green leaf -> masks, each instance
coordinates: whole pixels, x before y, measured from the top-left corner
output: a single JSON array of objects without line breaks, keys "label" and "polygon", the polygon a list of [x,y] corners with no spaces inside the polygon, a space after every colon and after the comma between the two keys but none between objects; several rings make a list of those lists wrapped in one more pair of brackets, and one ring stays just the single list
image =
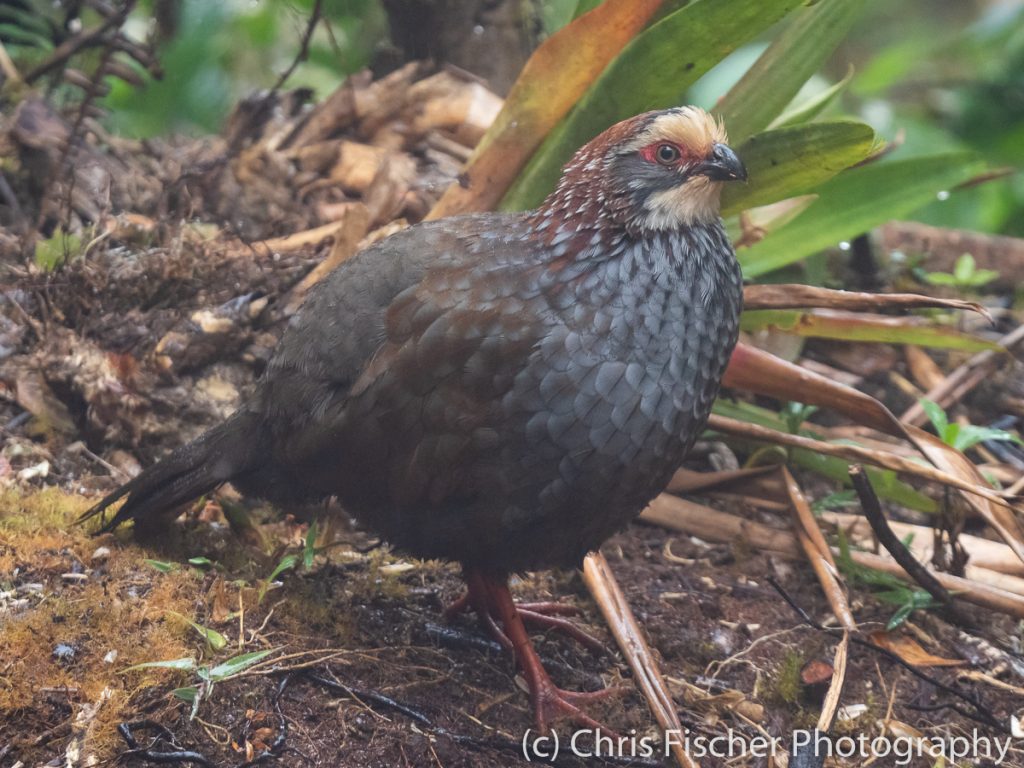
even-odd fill
[{"label": "green leaf", "polygon": [[949,424],[947,416],[944,410],[935,402],[927,398],[919,398],[919,403],[935,429],[938,436],[945,441],[945,436],[947,432]]},{"label": "green leaf", "polygon": [[[865,467],[867,474],[879,497],[917,511],[933,514],[939,509],[936,501],[900,480],[896,472],[872,467]],[[837,457],[825,456],[811,450],[796,448],[787,448],[790,463],[844,485],[849,485],[849,463]],[[734,402],[718,399],[713,406],[714,413],[786,432],[786,424],[776,413],[750,403]],[[746,448],[758,448],[763,444],[730,436],[722,436],[723,440],[731,445],[740,445]],[[819,439],[825,439],[810,429],[803,429],[799,434]]]},{"label": "green leaf", "polygon": [[299,561],[298,555],[294,554],[289,554],[281,559],[277,565],[268,577],[267,582],[273,582],[282,573],[288,570],[295,568]]},{"label": "green leaf", "polygon": [[761,133],[749,139],[737,151],[748,170],[749,183],[727,185],[722,192],[722,215],[728,216],[739,211],[807,193],[840,172],[866,158],[874,145],[875,135],[872,127],[857,121],[835,121],[782,128]]},{"label": "green leaf", "polygon": [[768,126],[797,94],[803,85],[821,66],[839,44],[864,8],[865,0],[820,0],[812,5],[797,10],[788,26],[775,38],[754,64],[722,99],[715,111],[724,118],[732,141],[738,143]]},{"label": "green leaf", "polygon": [[303,556],[303,564],[305,569],[310,569],[313,564],[316,552],[316,541],[318,534],[318,520],[313,520],[310,525],[306,535]]},{"label": "green leaf", "polygon": [[197,633],[205,639],[213,650],[218,651],[223,649],[227,644],[226,638],[218,632],[202,625],[175,611],[168,611],[169,614],[174,616],[189,624]]},{"label": "green leaf", "polygon": [[210,669],[200,670],[200,676],[212,682],[220,682],[241,672],[257,663],[278,650],[276,648],[242,654],[231,659]]},{"label": "green leaf", "polygon": [[34,253],[34,260],[37,266],[44,271],[51,272],[71,261],[81,253],[82,247],[82,238],[77,235],[67,233],[59,227],[50,238],[36,241]]},{"label": "green leaf", "polygon": [[172,690],[172,695],[190,704],[194,704],[198,695],[198,688],[194,686],[190,686]]},{"label": "green leaf", "polygon": [[939,191],[949,189],[970,178],[982,168],[972,153],[945,153],[876,163],[848,170],[817,188],[818,199],[793,221],[770,234],[763,240],[738,252],[745,277],[753,278],[788,265],[840,242],[854,237],[888,220],[903,217],[932,200]]},{"label": "green leaf", "polygon": [[844,508],[858,505],[858,499],[855,490],[845,490],[829,494],[813,502],[811,506],[812,512],[819,513],[827,510]]},{"label": "green leaf", "polygon": [[177,563],[160,561],[152,559],[144,559],[145,563],[156,570],[162,573],[168,573],[174,571],[179,567]]},{"label": "green leaf", "polygon": [[824,110],[847,88],[853,77],[854,71],[852,65],[843,79],[824,89],[797,104],[792,105],[770,124],[768,128],[778,128],[807,122],[811,120]]},{"label": "green leaf", "polygon": [[945,326],[913,322],[903,318],[855,313],[825,311],[821,312],[793,310],[750,310],[741,315],[741,329],[748,332],[770,329],[803,337],[832,339],[845,341],[911,344],[928,347],[974,351],[997,350],[1002,348],[997,344]]},{"label": "green leaf", "polygon": [[192,658],[181,658],[173,660],[150,662],[146,662],[131,666],[122,671],[125,672],[147,668],[162,668],[182,670],[192,670],[196,668],[196,661]]},{"label": "green leaf", "polygon": [[501,210],[521,210],[536,206],[556,185],[562,168],[575,151],[612,124],[644,111],[669,107],[680,103],[690,85],[732,51],[778,21],[800,4],[800,0],[699,0],[668,15],[634,38],[608,66],[571,112],[548,136],[501,202]]},{"label": "green leaf", "polygon": [[1021,443],[1021,439],[1015,435],[1005,430],[967,424],[953,424],[949,427],[957,427],[956,432],[951,435],[951,445],[962,452],[967,450],[982,442],[991,440]]},{"label": "green leaf", "polygon": [[209,567],[214,565],[213,561],[208,558],[204,557],[193,557],[188,560],[188,563],[196,567]]}]

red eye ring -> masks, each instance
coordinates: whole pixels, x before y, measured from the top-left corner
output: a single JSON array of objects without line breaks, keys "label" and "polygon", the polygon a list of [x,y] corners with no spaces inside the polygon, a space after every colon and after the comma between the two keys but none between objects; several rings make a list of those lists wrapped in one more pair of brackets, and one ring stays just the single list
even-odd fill
[{"label": "red eye ring", "polygon": [[655,148],[654,155],[656,161],[660,164],[667,166],[675,165],[681,157],[681,153],[678,147],[670,143],[662,143]]}]

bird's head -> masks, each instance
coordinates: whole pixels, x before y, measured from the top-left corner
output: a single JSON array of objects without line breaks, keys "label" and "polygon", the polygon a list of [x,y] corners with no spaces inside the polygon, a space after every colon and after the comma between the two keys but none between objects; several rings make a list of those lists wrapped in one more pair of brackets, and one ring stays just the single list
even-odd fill
[{"label": "bird's head", "polygon": [[746,179],[746,171],[740,159],[728,145],[725,128],[702,108],[687,106],[646,113],[614,125],[580,149],[565,168],[559,185],[540,209],[563,221],[583,223],[590,220],[617,224],[634,234],[671,230],[713,222],[719,216],[719,197],[723,182]]}]

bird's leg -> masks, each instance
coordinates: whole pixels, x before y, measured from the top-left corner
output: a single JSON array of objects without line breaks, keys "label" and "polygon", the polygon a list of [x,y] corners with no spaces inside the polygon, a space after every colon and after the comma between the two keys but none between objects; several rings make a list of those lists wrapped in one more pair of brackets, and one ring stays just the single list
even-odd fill
[{"label": "bird's leg", "polygon": [[446,621],[450,621],[457,615],[470,609],[475,612],[482,629],[499,643],[507,652],[513,652],[512,642],[496,623],[492,614],[488,585],[481,574],[467,569],[464,575],[468,590],[445,609],[444,616]]},{"label": "bird's leg", "polygon": [[[559,632],[572,639],[597,655],[609,655],[609,650],[602,642],[573,623],[561,617],[582,613],[577,607],[551,601],[517,603],[516,607],[525,626],[531,629]],[[478,572],[466,570],[467,591],[444,610],[444,618],[450,622],[455,616],[472,608],[476,613],[483,629],[509,651],[513,650],[511,642],[494,621],[499,614],[488,584],[484,582]]]},{"label": "bird's leg", "polygon": [[471,584],[477,579],[486,588],[489,598],[489,606],[501,622],[505,634],[510,641],[516,661],[526,679],[535,716],[535,723],[540,730],[547,732],[549,721],[559,718],[569,718],[578,724],[591,729],[600,729],[607,733],[612,733],[585,713],[580,707],[585,704],[618,693],[618,689],[610,689],[589,693],[570,692],[557,688],[547,673],[527,633],[523,618],[511,595],[505,578],[492,577],[467,569],[467,582]]}]

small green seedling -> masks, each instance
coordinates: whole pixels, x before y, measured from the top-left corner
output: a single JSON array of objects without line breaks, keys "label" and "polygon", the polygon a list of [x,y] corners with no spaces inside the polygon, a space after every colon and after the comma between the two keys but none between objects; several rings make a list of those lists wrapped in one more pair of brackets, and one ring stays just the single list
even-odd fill
[{"label": "small green seedling", "polygon": [[916,609],[932,609],[941,605],[925,590],[911,587],[897,576],[856,563],[850,555],[850,545],[844,531],[839,530],[839,555],[837,562],[841,572],[851,581],[873,589],[874,596],[882,602],[898,607],[887,623],[886,629],[890,631],[900,626]]},{"label": "small green seedling", "polygon": [[981,288],[999,277],[999,272],[987,269],[978,269],[974,257],[969,253],[964,253],[956,261],[952,273],[936,272],[928,272],[923,275],[925,281],[932,285],[945,286],[961,289]]},{"label": "small green seedling", "polygon": [[216,666],[199,666],[196,660],[190,657],[172,660],[140,663],[127,668],[122,672],[127,672],[141,669],[162,668],[191,671],[195,671],[200,680],[196,685],[176,689],[171,693],[177,698],[191,704],[190,720],[196,716],[200,702],[211,694],[215,684],[229,680],[278,650],[274,648],[238,655]]},{"label": "small green seedling", "polygon": [[966,451],[980,443],[989,440],[1014,442],[1020,445],[1024,445],[1019,437],[1005,430],[966,424],[950,423],[944,410],[936,403],[926,398],[921,398],[920,403],[940,439],[946,444],[962,452]]}]

